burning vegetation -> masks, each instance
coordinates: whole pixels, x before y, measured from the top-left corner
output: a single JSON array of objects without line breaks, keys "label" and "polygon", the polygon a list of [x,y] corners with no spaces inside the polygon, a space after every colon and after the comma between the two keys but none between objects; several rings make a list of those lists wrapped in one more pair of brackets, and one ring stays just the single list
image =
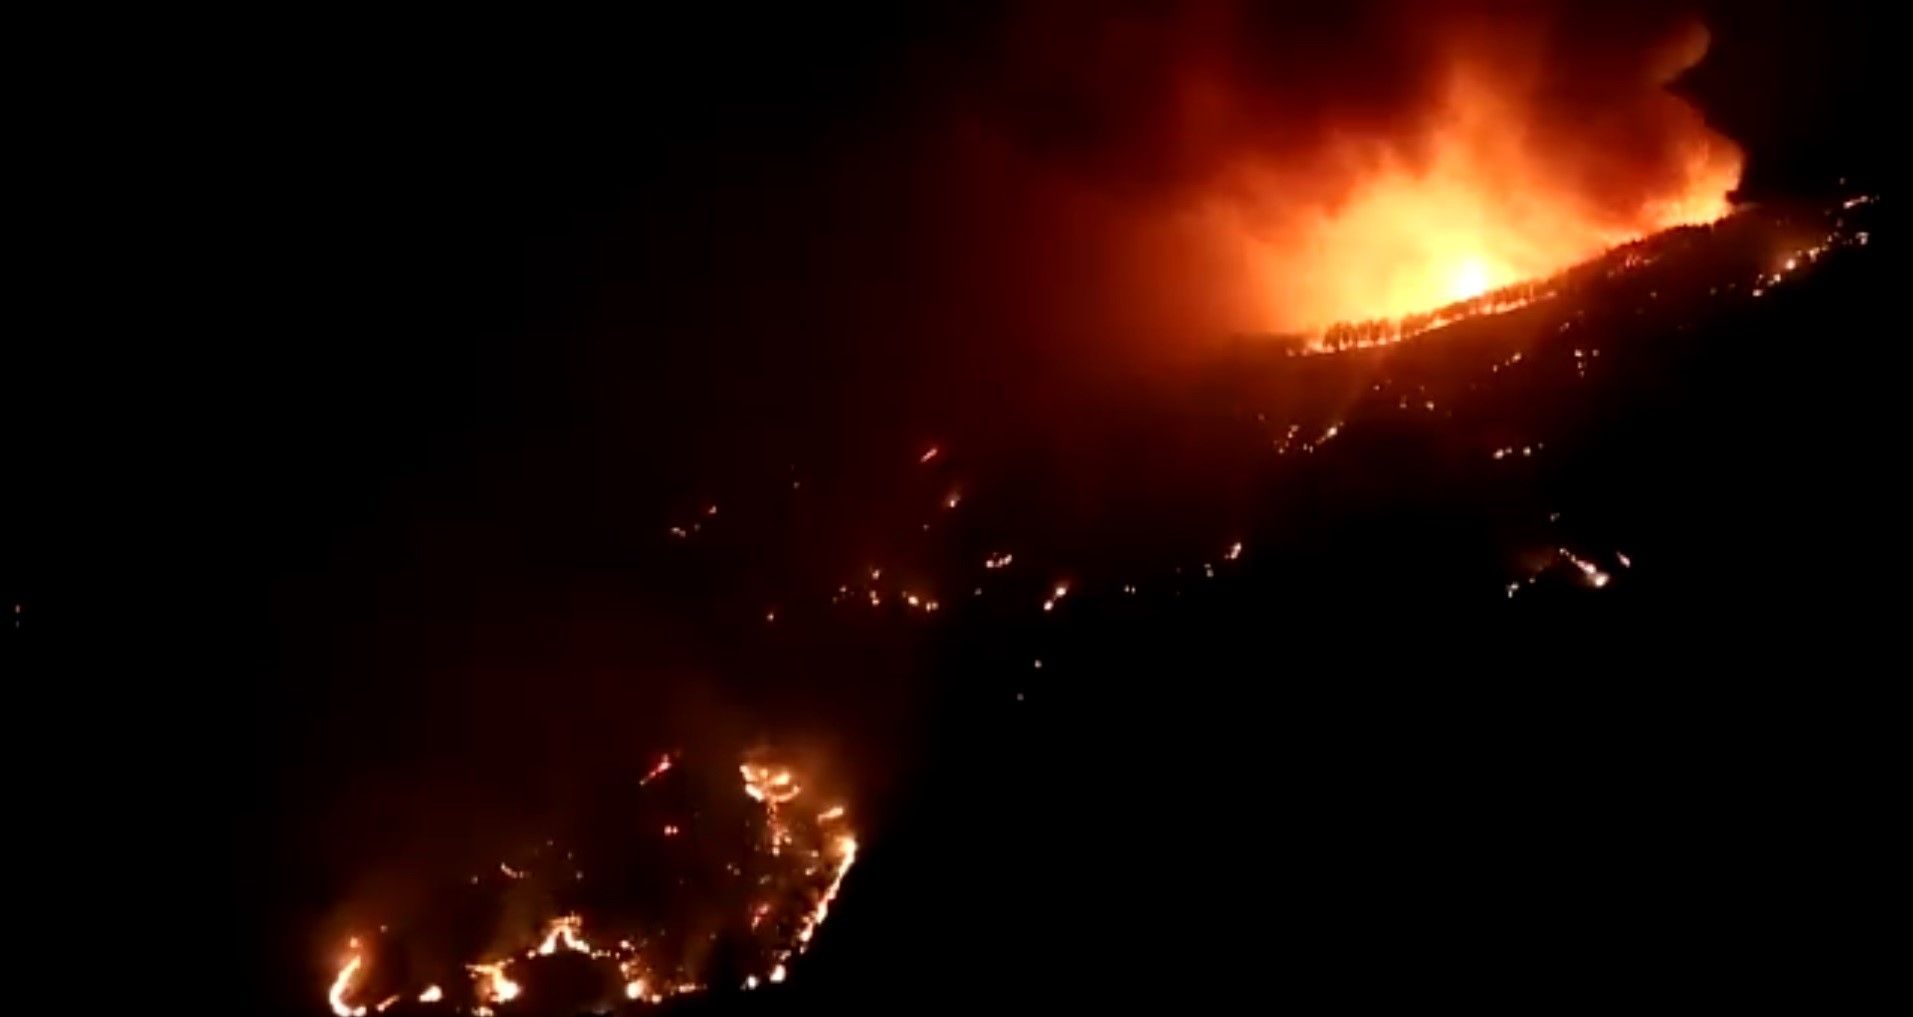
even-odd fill
[{"label": "burning vegetation", "polygon": [[[1410,136],[1338,143],[1329,160],[1346,167],[1346,184],[1334,203],[1296,215],[1278,214],[1272,243],[1262,243],[1253,214],[1243,219],[1272,281],[1272,315],[1286,322],[1318,327],[1330,322],[1393,321],[1397,332],[1426,331],[1468,313],[1504,311],[1532,299],[1543,279],[1619,245],[1677,226],[1709,223],[1731,211],[1727,196],[1739,179],[1742,157],[1733,143],[1709,130],[1696,112],[1667,90],[1673,79],[1703,57],[1706,32],[1694,24],[1675,36],[1664,55],[1629,70],[1630,102],[1621,109],[1635,118],[1633,143],[1647,146],[1651,165],[1626,164],[1618,154],[1590,151],[1604,142],[1552,121],[1546,69],[1530,58],[1509,59],[1497,48],[1478,54],[1458,47],[1433,85],[1436,101]],[[1632,174],[1625,192],[1598,178],[1604,172]],[[1279,177],[1265,185],[1274,194],[1284,189]]]},{"label": "burning vegetation", "polygon": [[[820,799],[788,765],[756,758],[741,764],[743,797],[758,807],[735,810],[722,803],[698,803],[688,787],[669,788],[666,776],[684,774],[681,762],[666,754],[639,781],[641,793],[669,803],[639,803],[637,815],[671,815],[672,821],[648,827],[656,837],[695,840],[690,848],[658,855],[682,863],[677,869],[644,871],[637,894],[665,902],[661,913],[643,914],[605,905],[605,900],[631,898],[632,886],[588,897],[581,888],[589,884],[580,854],[548,841],[527,860],[499,862],[495,875],[469,877],[469,894],[504,901],[506,914],[526,914],[528,904],[557,910],[524,922],[505,921],[494,949],[442,971],[411,960],[435,951],[408,941],[404,924],[380,924],[381,934],[350,937],[325,996],[336,1017],[359,1017],[394,1009],[483,1015],[521,1011],[642,1007],[715,987],[744,991],[784,981],[813,941],[857,856],[858,843],[842,804]],[[688,900],[684,891],[693,885],[708,896]]]},{"label": "burning vegetation", "polygon": [[[1011,156],[1016,186],[960,180],[964,209],[978,193],[1012,214],[1029,202],[1032,233],[1076,230],[1055,255],[1100,259],[1063,301],[1096,300],[1098,313],[1153,320],[1152,296],[1176,288],[1197,294],[1201,315],[1169,314],[1176,332],[1253,334],[1281,384],[1342,394],[1245,394],[1226,434],[1246,462],[1287,489],[1352,462],[1377,442],[1438,433],[1485,483],[1518,488],[1554,456],[1554,433],[1527,418],[1485,410],[1536,377],[1566,393],[1600,382],[1602,348],[1669,304],[1736,309],[1805,278],[1827,257],[1867,247],[1871,198],[1860,194],[1796,223],[1753,207],[1730,216],[1742,156],[1668,89],[1707,50],[1706,32],[1683,25],[1598,67],[1592,94],[1564,94],[1554,24],[1472,31],[1443,20],[1404,58],[1394,25],[1354,106],[1302,114],[1283,104],[1350,71],[1306,66],[1292,78],[1247,69],[1227,30],[1245,16],[1229,6],[1168,26],[1167,43],[1137,42],[1138,25],[1101,26],[1078,81],[996,83],[1012,98],[1040,92],[1063,119],[1105,125],[1110,82],[1135,68],[1174,99],[1125,124]],[[636,776],[632,825],[649,840],[643,856],[585,859],[551,842],[458,881],[474,894],[508,899],[495,941],[448,964],[413,946],[402,921],[350,938],[323,993],[337,1017],[410,1010],[499,1015],[536,1008],[632,1009],[707,990],[748,991],[788,980],[827,918],[860,849],[843,803],[818,794],[810,775],[769,756],[724,761],[725,803],[699,802],[697,786],[712,770],[666,754]],[[1036,538],[1021,539],[962,440],[916,446],[892,464],[929,494],[911,503],[890,548],[936,544],[924,553],[836,560],[832,575],[739,595],[739,614],[781,635],[856,624],[951,625],[982,616],[1036,633],[1005,701],[1033,702],[1065,683],[1072,662],[1043,641],[1079,614],[1197,596],[1267,569],[1255,556],[1281,536],[1230,523],[1192,537],[1178,559],[1119,567],[1050,553]],[[1550,510],[1521,521],[1521,545],[1468,580],[1498,607],[1553,596],[1626,596],[1635,579],[1635,544]],[[726,535],[749,524],[727,495],[724,510],[702,498],[660,527],[678,561],[722,560]],[[1506,337],[1483,320],[1441,364],[1388,346],[1526,308],[1533,312]],[[1770,253],[1703,278],[1668,268],[1697,249],[1738,247]],[[795,503],[826,487],[791,468],[758,484]],[[980,132],[1013,151],[1030,147],[1029,125],[989,123]],[[963,256],[988,260],[993,238],[964,235]],[[1215,270],[1189,287],[1186,265]],[[1059,201],[1057,189],[1103,197]],[[1011,45],[1008,77],[1024,69]],[[1055,205],[1083,218],[1058,223]],[[1033,51],[1056,57],[1053,39]]]},{"label": "burning vegetation", "polygon": [[[958,90],[964,121],[931,187],[983,221],[961,226],[953,244],[1001,268],[965,316],[1000,307],[1011,320],[989,322],[1041,343],[1092,342],[1104,355],[1127,342],[1154,353],[1204,347],[1215,335],[1279,333],[1323,336],[1339,323],[1396,322],[1388,330],[1416,332],[1456,318],[1452,308],[1539,282],[1612,248],[1672,227],[1712,222],[1728,212],[1744,155],[1678,93],[1684,75],[1708,53],[1709,34],[1699,22],[1620,5],[1523,4],[1489,10],[1467,3],[1363,3],[1317,17],[1295,18],[1245,4],[1219,2],[1156,6],[1055,4],[1026,11],[1006,28],[989,70]],[[999,237],[988,223],[1014,224]]]}]

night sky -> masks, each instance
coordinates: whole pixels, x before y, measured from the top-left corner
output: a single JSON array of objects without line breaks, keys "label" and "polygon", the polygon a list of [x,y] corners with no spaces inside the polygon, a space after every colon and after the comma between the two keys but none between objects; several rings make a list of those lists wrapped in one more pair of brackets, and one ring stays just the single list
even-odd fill
[{"label": "night sky", "polygon": [[[915,1009],[954,994],[984,1006],[1213,1005],[1219,1000],[1637,1000],[1671,980],[1683,1002],[1789,992],[1825,1004],[1880,950],[1851,929],[1826,900],[1868,893],[1847,858],[1868,853],[1898,556],[1892,225],[1881,27],[1864,5],[1442,4],[912,4],[881,10],[669,5],[604,21],[322,12],[22,26],[15,280],[26,310],[4,345],[8,441],[1,555],[15,822],[8,862],[32,969],[17,979],[88,1011],[320,1012],[342,933],[428,906],[438,885],[544,836],[616,843],[629,782],[667,749],[732,768],[738,750],[776,744],[852,805],[864,850],[826,929],[783,991],[690,1003],[723,1010]],[[1252,216],[1281,273],[1304,273],[1317,247],[1280,242],[1353,200],[1339,145],[1378,138],[1427,159],[1446,45],[1533,72],[1523,137],[1595,221],[1614,221],[1670,188],[1685,136],[1648,77],[1698,15],[1712,46],[1674,85],[1743,156],[1741,226],[1663,238],[1646,281],[1580,280],[1567,297],[1358,360],[1284,358],[1273,338],[1308,323],[1266,307],[1263,282],[1181,217],[1195,205]],[[1818,236],[1855,194],[1841,245],[1772,299],[1709,291]],[[1590,590],[1569,556],[1596,556],[1613,589]],[[1237,188],[1247,165],[1282,183],[1250,200]],[[1532,467],[1488,453],[1546,442]],[[1602,360],[1557,337],[1570,321]],[[937,613],[900,606],[919,587]]]}]

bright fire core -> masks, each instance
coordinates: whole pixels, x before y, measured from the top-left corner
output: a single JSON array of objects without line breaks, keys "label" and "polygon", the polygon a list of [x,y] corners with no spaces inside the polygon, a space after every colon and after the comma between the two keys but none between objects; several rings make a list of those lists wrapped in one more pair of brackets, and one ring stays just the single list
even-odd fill
[{"label": "bright fire core", "polygon": [[[1297,211],[1230,204],[1210,209],[1229,221],[1262,288],[1263,318],[1277,331],[1313,330],[1339,322],[1398,318],[1470,299],[1524,281],[1542,279],[1624,243],[1675,226],[1711,222],[1731,211],[1727,196],[1738,182],[1742,159],[1734,144],[1710,130],[1697,112],[1665,88],[1666,82],[1705,53],[1705,34],[1697,29],[1650,74],[1627,141],[1576,133],[1576,125],[1539,122],[1518,71],[1456,60],[1435,113],[1413,140],[1350,137],[1321,162],[1302,167],[1242,166],[1234,193],[1288,194],[1318,188],[1322,180],[1344,181],[1332,200]],[[1633,160],[1626,143],[1653,149],[1657,157]]]}]

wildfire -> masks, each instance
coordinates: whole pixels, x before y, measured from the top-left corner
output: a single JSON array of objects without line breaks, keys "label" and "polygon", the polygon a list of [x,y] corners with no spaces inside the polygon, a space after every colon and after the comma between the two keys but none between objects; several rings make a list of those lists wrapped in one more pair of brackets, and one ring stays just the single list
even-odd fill
[{"label": "wildfire", "polygon": [[[745,984],[780,983],[793,976],[793,961],[805,951],[830,909],[855,858],[856,846],[842,803],[800,812],[793,806],[808,785],[791,767],[748,761],[739,767],[746,796],[761,807],[761,829],[742,845],[748,856],[724,866],[734,876],[747,877],[733,885],[751,895],[746,928],[739,914],[740,930],[758,950]],[[678,940],[684,931],[653,923],[623,937],[598,935],[599,946],[586,939],[584,915],[570,911],[548,919],[509,950],[464,965],[472,978],[470,1014],[510,1013],[509,1004],[537,992],[538,980],[525,978],[524,971],[562,954],[579,954],[595,963],[615,964],[617,979],[610,993],[636,1003],[658,1004],[673,996],[702,992],[709,982],[698,976],[707,938],[701,929],[689,943]],[[414,998],[419,1004],[448,1004],[448,993],[438,984],[411,987],[387,996],[370,1010],[349,997],[365,990],[364,971],[377,964],[377,945],[353,938],[348,953],[328,987],[327,998],[335,1017],[364,1017]],[[501,864],[510,880],[500,886],[558,878],[569,884],[572,853],[548,840],[536,857],[562,856],[561,873],[543,872],[537,863]],[[646,782],[674,768],[668,755],[649,771]],[[598,1001],[608,1009],[615,998]],[[671,824],[667,836],[679,831]]]},{"label": "wildfire", "polygon": [[[1532,69],[1472,53],[1453,57],[1435,111],[1415,138],[1349,137],[1310,169],[1239,167],[1235,183],[1209,211],[1225,234],[1233,234],[1265,285],[1261,312],[1274,327],[1306,331],[1312,353],[1387,344],[1464,318],[1509,310],[1552,295],[1547,287],[1526,286],[1623,244],[1674,226],[1712,222],[1731,211],[1726,196],[1738,183],[1742,159],[1732,143],[1709,130],[1696,111],[1665,90],[1666,84],[1706,53],[1706,34],[1697,25],[1640,84],[1643,143],[1666,153],[1666,165],[1623,195],[1605,192],[1593,141],[1547,144],[1557,126],[1539,120]],[[1279,196],[1321,187],[1323,180],[1347,181],[1327,206],[1244,208],[1240,194]],[[1351,336],[1335,322],[1362,322],[1365,335]]]}]

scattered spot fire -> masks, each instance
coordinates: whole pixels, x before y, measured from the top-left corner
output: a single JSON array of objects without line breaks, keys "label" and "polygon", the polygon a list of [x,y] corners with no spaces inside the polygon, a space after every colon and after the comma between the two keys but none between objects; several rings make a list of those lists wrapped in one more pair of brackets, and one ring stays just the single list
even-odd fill
[{"label": "scattered spot fire", "polygon": [[[1255,497],[1273,503],[1295,492],[1318,497],[1308,480],[1340,469],[1353,475],[1379,440],[1419,440],[1457,453],[1441,466],[1456,484],[1486,490],[1490,506],[1521,502],[1576,459],[1581,445],[1555,415],[1517,411],[1568,398],[1594,400],[1647,349],[1629,329],[1634,321],[1668,318],[1651,337],[1671,340],[1686,323],[1668,315],[1736,314],[1771,304],[1830,264],[1862,253],[1873,237],[1871,198],[1809,213],[1753,208],[1708,225],[1677,229],[1624,247],[1547,280],[1491,292],[1431,314],[1370,327],[1350,326],[1298,351],[1265,342],[1257,369],[1333,379],[1339,401],[1270,400],[1247,407],[1235,432],[1213,432],[1251,452],[1237,459],[1267,473]],[[706,906],[724,916],[716,931],[600,916],[589,899],[563,900],[486,953],[464,957],[455,968],[412,971],[396,960],[403,935],[357,940],[333,964],[325,995],[334,1014],[361,1017],[393,998],[451,1011],[509,1013],[538,1001],[540,965],[587,962],[603,970],[603,991],[583,1004],[604,1009],[641,1006],[713,988],[735,991],[802,978],[801,958],[829,914],[859,849],[842,804],[818,797],[810,776],[769,757],[725,762],[738,768],[751,835],[728,848],[723,824],[684,811],[646,817],[642,829],[675,856],[719,852],[729,888]],[[891,461],[895,485],[917,484],[905,516],[888,520],[876,508],[855,527],[874,536],[780,587],[738,594],[736,612],[769,640],[815,625],[883,625],[907,613],[923,625],[961,625],[1013,615],[1036,643],[1013,659],[1020,682],[1003,689],[1002,702],[1024,702],[1027,680],[1067,677],[1071,656],[1043,640],[1119,600],[1135,606],[1238,583],[1184,583],[1215,574],[1218,559],[1243,577],[1280,571],[1295,544],[1261,502],[1230,502],[1197,533],[1126,532],[1126,539],[1174,548],[1147,565],[1114,564],[1116,547],[1035,536],[1013,512],[983,453],[964,441],[963,527],[919,530],[925,499],[957,500],[935,448]],[[1498,575],[1469,575],[1470,589],[1490,602],[1546,600],[1624,602],[1666,557],[1625,531],[1605,531],[1575,504],[1549,501],[1498,548],[1516,566]],[[475,866],[478,891],[546,892],[578,871],[616,871],[629,860],[563,866],[556,876],[516,856]],[[648,795],[672,788],[691,764],[666,754],[634,782]],[[747,498],[724,517],[728,533],[752,524]],[[938,608],[928,590],[974,590]],[[671,542],[702,532],[699,519],[685,519]],[[690,562],[711,542],[688,540],[679,552]],[[1565,504],[1576,526],[1570,533],[1549,510]],[[1173,494],[1194,502],[1213,490],[1199,485]],[[806,483],[806,497],[825,495],[829,480]],[[766,602],[776,603],[776,626],[764,626]]]},{"label": "scattered spot fire", "polygon": [[[1274,379],[1305,397],[1265,403],[1249,414],[1253,442],[1277,457],[1269,467],[1279,488],[1335,451],[1334,469],[1358,469],[1363,449],[1343,449],[1345,436],[1417,428],[1454,437],[1501,467],[1496,483],[1531,487],[1571,464],[1571,453],[1559,453],[1558,435],[1533,419],[1482,422],[1565,382],[1583,385],[1628,370],[1613,354],[1646,314],[1723,312],[1804,279],[1837,252],[1868,247],[1877,199],[1862,194],[1818,208],[1749,206],[1730,213],[1718,200],[1682,204],[1671,229],[1630,241],[1553,275],[1476,293],[1432,311],[1331,327],[1311,337],[1249,337],[1245,349],[1260,344],[1272,356],[1251,361],[1260,380]],[[1000,588],[1041,619],[1060,619],[1067,594],[1139,596],[1143,586],[1166,597],[1180,596],[1182,574],[1213,576],[1214,564],[1188,549],[1220,539],[1228,561],[1241,554],[1233,534],[1184,534],[1180,561],[1159,561],[1146,573],[1117,574],[1103,563],[1050,556],[980,502],[969,533],[947,534],[872,516],[868,528],[916,529],[917,556],[856,565],[849,572],[858,577],[820,598],[830,603],[931,615],[939,604],[925,589],[971,589],[972,595],[938,618],[990,610]],[[1319,378],[1321,388],[1360,391],[1359,399],[1310,403],[1302,378]],[[1587,587],[1604,587],[1613,570],[1568,564]],[[1084,576],[1080,582],[1034,585],[1028,566],[1040,574]],[[928,489],[947,508],[970,500],[948,486]],[[927,446],[916,456],[918,468],[938,460],[941,446]],[[989,463],[974,450],[967,468],[987,470]],[[968,539],[958,555],[937,544]],[[1431,339],[1406,351],[1399,344],[1424,335]],[[887,548],[909,547],[908,539],[879,540]],[[748,608],[754,618],[768,618],[758,601]],[[1232,379],[1244,393],[1253,389],[1245,376]],[[803,599],[804,590],[784,590],[778,596]],[[1550,555],[1551,566],[1571,562],[1561,554]],[[894,484],[920,483],[900,474]]]},{"label": "scattered spot fire", "polygon": [[[725,848],[731,826],[716,819],[726,810],[715,806],[694,809],[685,824],[705,815],[714,828],[698,842],[722,858],[719,870],[718,891],[679,915],[684,927],[660,926],[654,915],[588,918],[590,902],[503,934],[502,946],[446,971],[417,971],[406,958],[431,953],[430,945],[407,942],[402,923],[396,936],[352,937],[325,994],[331,1012],[339,1017],[364,1017],[401,1003],[425,1010],[483,1015],[644,1007],[712,987],[723,972],[744,972],[731,990],[785,982],[817,934],[857,857],[858,844],[843,804],[818,800],[790,766],[750,760],[739,767],[746,799],[744,835]],[[541,872],[536,861],[499,865],[505,877],[494,885],[510,889],[537,883],[539,902],[561,899],[562,874]],[[645,778],[646,785],[681,769],[666,755]],[[561,999],[540,999],[538,993],[555,983],[568,995]],[[656,878],[676,886],[682,881],[673,874],[657,873]],[[553,841],[538,856],[560,855]],[[665,825],[665,837],[678,834],[680,824]]]}]

